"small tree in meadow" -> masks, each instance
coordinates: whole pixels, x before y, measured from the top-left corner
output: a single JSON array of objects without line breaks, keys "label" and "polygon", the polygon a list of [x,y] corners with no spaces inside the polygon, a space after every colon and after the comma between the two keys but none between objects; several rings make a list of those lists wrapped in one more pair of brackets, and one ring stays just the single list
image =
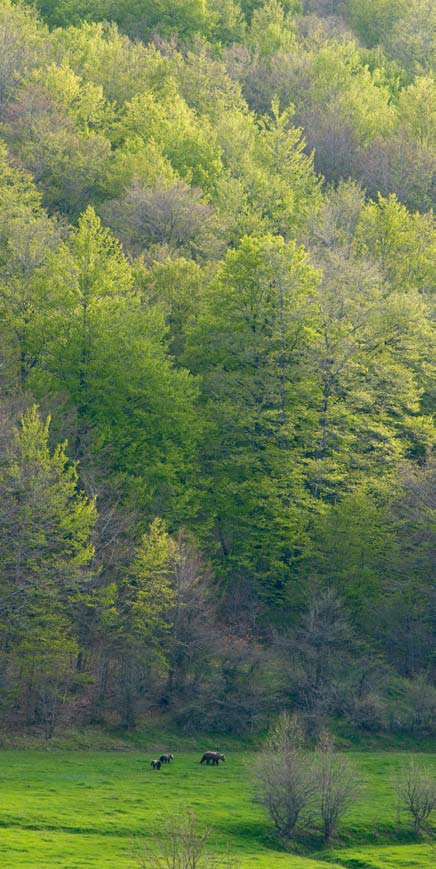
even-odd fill
[{"label": "small tree in meadow", "polygon": [[267,809],[281,839],[287,844],[295,835],[297,825],[307,813],[313,802],[315,787],[313,765],[304,749],[304,735],[297,717],[284,713],[273,729],[257,762],[257,772],[261,800]]},{"label": "small tree in meadow", "polygon": [[356,776],[356,772],[347,759],[334,750],[334,741],[330,734],[324,732],[319,739],[316,768],[316,781],[317,795],[323,827],[324,840],[328,843],[337,833],[341,819],[359,793],[359,786]]},{"label": "small tree in meadow", "polygon": [[404,809],[413,817],[414,829],[418,835],[429,823],[436,808],[436,776],[427,768],[422,766],[411,760],[406,768],[399,776],[396,783],[396,787],[400,805]]},{"label": "small tree in meadow", "polygon": [[203,827],[199,825],[196,815],[191,811],[185,811],[167,819],[159,825],[159,833],[155,836],[152,844],[141,850],[137,857],[137,865],[142,869],[238,869],[238,864],[227,858],[221,858],[211,855],[208,851],[208,843],[212,830],[210,826]]}]

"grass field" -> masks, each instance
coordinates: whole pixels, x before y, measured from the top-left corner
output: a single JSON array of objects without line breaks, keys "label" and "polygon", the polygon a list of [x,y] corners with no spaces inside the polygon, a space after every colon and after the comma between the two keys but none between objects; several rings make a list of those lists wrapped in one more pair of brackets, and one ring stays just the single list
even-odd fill
[{"label": "grass field", "polygon": [[[312,853],[284,854],[278,848],[270,824],[261,807],[254,802],[250,769],[251,753],[226,749],[226,764],[218,768],[199,765],[199,751],[178,752],[174,764],[155,773],[149,767],[149,760],[157,752],[143,751],[106,752],[86,751],[1,751],[0,756],[0,865],[3,869],[61,867],[100,867],[104,869],[135,869],[134,851],[154,832],[161,817],[186,806],[192,807],[201,819],[214,825],[211,848],[217,852],[230,852],[244,869],[326,869],[333,866],[360,869],[436,869],[436,849],[430,842],[416,841],[406,824],[398,825],[395,802],[391,792],[391,777],[408,756],[403,753],[350,753],[367,787],[345,821],[341,842],[327,851],[313,849]],[[420,755],[420,759],[436,766],[436,756]]]}]

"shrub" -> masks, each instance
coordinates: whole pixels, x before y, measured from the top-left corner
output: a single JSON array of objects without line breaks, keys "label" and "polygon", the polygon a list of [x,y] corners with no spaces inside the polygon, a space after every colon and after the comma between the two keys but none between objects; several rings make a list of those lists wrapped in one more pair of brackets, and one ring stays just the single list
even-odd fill
[{"label": "shrub", "polygon": [[309,761],[305,751],[303,733],[297,718],[284,712],[272,731],[258,760],[257,769],[261,800],[267,809],[281,839],[287,844],[295,835],[297,826],[312,805],[315,788],[314,784],[313,765]]},{"label": "shrub", "polygon": [[420,833],[422,829],[426,827],[436,807],[436,777],[426,768],[411,760],[405,770],[398,778],[396,785],[400,806],[408,812],[413,818],[415,832]]}]

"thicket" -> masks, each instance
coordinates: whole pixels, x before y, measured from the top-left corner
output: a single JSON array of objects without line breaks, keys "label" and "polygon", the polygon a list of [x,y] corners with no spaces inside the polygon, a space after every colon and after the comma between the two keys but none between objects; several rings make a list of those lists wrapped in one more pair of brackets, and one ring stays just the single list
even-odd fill
[{"label": "thicket", "polygon": [[429,734],[436,719],[433,655],[436,505],[434,304],[436,239],[433,211],[436,192],[436,6],[429,0],[237,2],[233,0],[42,2],[37,7],[0,0],[0,622],[0,717],[10,727],[42,727],[49,737],[58,723],[118,722],[130,727],[148,711],[169,711],[181,726],[244,732],[257,729],[281,709],[300,710],[315,734],[331,719],[343,719],[355,728]]},{"label": "thicket", "polygon": [[[266,809],[274,825],[276,833],[284,846],[288,847],[300,839],[322,833],[325,845],[340,835],[341,823],[365,787],[356,768],[343,753],[336,751],[334,738],[326,731],[321,733],[315,752],[309,750],[301,720],[295,715],[283,712],[275,721],[256,760],[257,786],[257,798]],[[415,834],[431,834],[432,817],[436,807],[436,781],[432,771],[411,760],[391,782],[391,800],[397,802],[397,821],[401,819],[401,812],[407,813],[408,823],[412,820]]]},{"label": "thicket", "polygon": [[[356,770],[346,757],[336,752],[333,738],[327,732],[321,733],[316,753],[309,752],[305,744],[304,731],[299,720],[288,713],[281,713],[256,759],[258,798],[265,807],[283,844],[287,846],[303,832],[312,834],[317,828],[321,828],[324,842],[328,843],[338,834],[341,821],[357,797],[362,787]],[[416,768],[411,778],[415,785],[419,780],[420,769]]]}]

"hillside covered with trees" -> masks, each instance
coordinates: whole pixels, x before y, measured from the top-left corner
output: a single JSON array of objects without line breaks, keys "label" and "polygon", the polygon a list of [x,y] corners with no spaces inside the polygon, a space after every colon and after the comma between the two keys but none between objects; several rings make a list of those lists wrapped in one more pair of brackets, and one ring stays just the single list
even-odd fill
[{"label": "hillside covered with trees", "polygon": [[0,0],[0,725],[42,731],[50,737],[57,726],[95,724],[132,726],[150,712],[166,713],[181,727],[241,734],[262,729],[279,710],[299,710],[315,735],[327,720],[349,730],[429,735],[436,722],[434,677],[436,485],[435,437],[436,131],[436,4],[429,0],[37,0],[36,5]]}]

